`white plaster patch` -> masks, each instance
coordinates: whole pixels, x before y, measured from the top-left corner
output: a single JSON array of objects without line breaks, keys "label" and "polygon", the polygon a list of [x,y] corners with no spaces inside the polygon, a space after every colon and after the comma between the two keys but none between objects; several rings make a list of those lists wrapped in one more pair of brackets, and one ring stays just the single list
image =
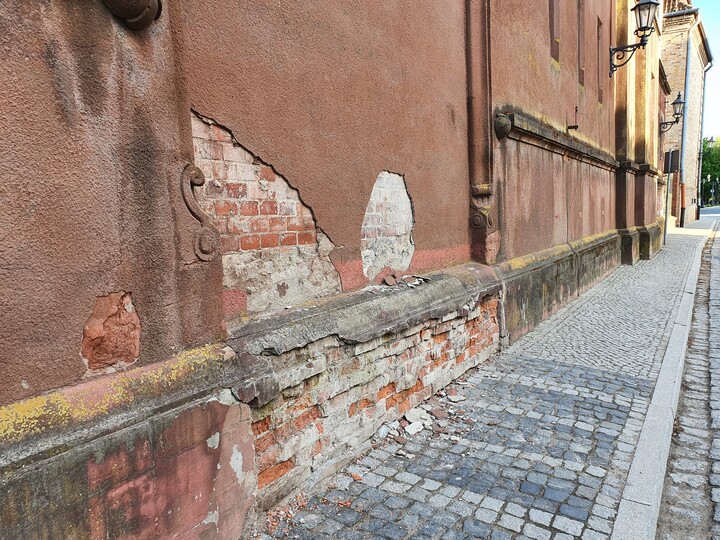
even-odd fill
[{"label": "white plaster patch", "polygon": [[214,449],[218,448],[219,444],[220,436],[220,434],[221,433],[217,432],[210,437],[206,441],[209,448]]},{"label": "white plaster patch", "polygon": [[208,524],[212,523],[216,525],[218,524],[219,519],[219,515],[218,511],[212,511],[208,513],[208,515],[203,522],[204,524]]},{"label": "white plaster patch", "polygon": [[410,265],[415,250],[412,235],[414,220],[412,205],[403,176],[383,170],[377,177],[366,210],[361,230],[361,253],[364,275],[372,280],[386,267],[396,270],[406,270]]},{"label": "white plaster patch", "polygon": [[241,451],[238,449],[237,445],[234,445],[232,451],[230,461],[230,465],[234,472],[239,483],[244,483],[243,464],[243,459]]},{"label": "white plaster patch", "polygon": [[247,308],[249,313],[258,313],[272,311],[299,304],[328,295],[336,293],[341,289],[339,275],[328,257],[334,246],[324,233],[317,232],[317,244],[223,254],[224,284],[227,289],[241,288],[247,291]]}]

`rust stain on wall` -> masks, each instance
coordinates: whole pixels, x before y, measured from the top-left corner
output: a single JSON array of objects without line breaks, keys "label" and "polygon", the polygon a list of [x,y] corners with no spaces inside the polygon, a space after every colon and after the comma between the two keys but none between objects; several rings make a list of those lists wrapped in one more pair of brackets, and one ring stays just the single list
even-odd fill
[{"label": "rust stain on wall", "polygon": [[98,297],[92,314],[86,323],[83,331],[82,350],[82,357],[90,371],[112,367],[123,367],[136,361],[140,353],[140,321],[132,301],[131,293],[126,293],[121,291]]}]

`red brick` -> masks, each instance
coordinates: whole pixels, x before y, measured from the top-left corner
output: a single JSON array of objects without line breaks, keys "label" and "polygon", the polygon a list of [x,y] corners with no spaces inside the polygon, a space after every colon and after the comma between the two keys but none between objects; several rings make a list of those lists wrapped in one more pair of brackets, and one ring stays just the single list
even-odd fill
[{"label": "red brick", "polygon": [[353,416],[358,413],[358,412],[371,406],[374,404],[372,401],[366,398],[364,398],[350,405],[349,410],[349,416]]},{"label": "red brick", "polygon": [[261,237],[261,248],[271,248],[278,247],[279,243],[279,235],[275,233],[268,234],[263,234]]},{"label": "red brick", "polygon": [[312,217],[311,216],[307,216],[302,218],[303,228],[303,230],[310,231],[315,231],[315,223]]},{"label": "red brick", "polygon": [[265,233],[269,231],[269,223],[267,218],[261,217],[251,219],[250,224],[250,231],[254,233]]},{"label": "red brick", "polygon": [[302,218],[288,218],[287,223],[287,231],[302,231],[304,230]]},{"label": "red brick", "polygon": [[280,245],[285,246],[292,246],[297,244],[297,236],[295,232],[291,233],[284,233],[280,235]]},{"label": "red brick", "polygon": [[272,168],[267,166],[263,166],[260,170],[260,179],[265,180],[269,182],[273,182],[277,179],[275,173]]},{"label": "red brick", "polygon": [[256,456],[255,467],[259,470],[265,470],[271,467],[277,463],[277,458],[280,456],[281,450],[279,447],[275,446],[276,447],[271,447],[268,451],[260,453]]},{"label": "red brick", "polygon": [[384,398],[394,393],[396,389],[395,383],[390,383],[379,390],[377,394],[377,399],[379,400]]},{"label": "red brick", "polygon": [[236,215],[238,211],[238,206],[233,202],[221,200],[215,202],[215,214],[218,216],[231,216]]},{"label": "red brick", "polygon": [[211,157],[214,160],[218,160],[222,161],[224,158],[222,144],[215,142],[210,143]]},{"label": "red brick", "polygon": [[260,453],[265,451],[276,443],[277,439],[274,432],[270,432],[256,439],[255,444],[255,448],[256,452]]},{"label": "red brick", "polygon": [[240,245],[241,249],[246,251],[259,249],[261,245],[261,240],[259,235],[247,235],[242,237],[240,241]]},{"label": "red brick", "polygon": [[229,132],[225,129],[216,125],[211,125],[210,127],[211,135],[211,139],[215,141],[222,142],[232,142],[232,138]]},{"label": "red brick", "polygon": [[312,451],[311,452],[311,456],[314,456],[318,454],[322,451],[323,445],[323,444],[322,440],[317,440],[313,445]]},{"label": "red brick", "polygon": [[227,166],[225,162],[221,161],[212,161],[212,175],[213,179],[218,180],[227,180]]},{"label": "red brick", "polygon": [[307,231],[297,233],[297,241],[298,245],[302,245],[313,244],[317,242],[315,230],[311,232]]},{"label": "red brick", "polygon": [[258,474],[258,488],[260,489],[274,482],[294,468],[294,464],[291,460],[287,460],[269,468],[263,471]]},{"label": "red brick", "polygon": [[269,416],[261,420],[252,423],[252,430],[254,435],[257,436],[262,433],[266,432],[270,429],[271,425],[271,417]]},{"label": "red brick", "polygon": [[269,217],[269,232],[282,232],[287,230],[287,218],[283,217]]},{"label": "red brick", "polygon": [[[226,183],[225,186],[226,195],[231,198],[239,199],[247,197],[247,185],[243,183]],[[246,200],[242,202],[247,202]]]},{"label": "red brick", "polygon": [[258,201],[239,201],[238,206],[239,214],[243,216],[254,216],[258,215],[259,211]]},{"label": "red brick", "polygon": [[261,203],[259,209],[259,213],[262,215],[277,215],[278,212],[277,201],[267,200]]}]

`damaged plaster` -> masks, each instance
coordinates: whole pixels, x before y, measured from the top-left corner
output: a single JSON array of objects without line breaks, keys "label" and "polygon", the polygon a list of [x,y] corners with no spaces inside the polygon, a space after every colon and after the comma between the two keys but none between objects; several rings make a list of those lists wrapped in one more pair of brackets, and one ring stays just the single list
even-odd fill
[{"label": "damaged plaster", "polygon": [[121,368],[133,363],[138,359],[140,352],[140,321],[133,304],[131,294],[120,291],[97,297],[93,312],[84,327],[83,332],[81,355],[89,370],[97,370],[111,368]]},{"label": "damaged plaster", "polygon": [[374,185],[361,228],[361,253],[364,274],[371,280],[378,276],[385,267],[395,270],[407,270],[411,263],[415,248],[412,235],[414,223],[413,209],[403,176],[383,170],[378,176]]},{"label": "damaged plaster", "polygon": [[296,190],[270,166],[241,146],[230,131],[209,118],[192,113],[192,129],[196,165],[202,170],[207,180],[197,200],[221,234],[222,256],[224,274],[225,318],[276,311],[341,291],[340,276],[328,256],[335,246],[317,226],[311,209],[304,204]]}]

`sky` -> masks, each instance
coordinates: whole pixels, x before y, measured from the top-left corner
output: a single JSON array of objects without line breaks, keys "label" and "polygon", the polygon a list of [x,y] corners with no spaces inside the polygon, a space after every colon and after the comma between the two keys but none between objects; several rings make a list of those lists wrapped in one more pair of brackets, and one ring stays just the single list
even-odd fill
[{"label": "sky", "polygon": [[693,0],[692,5],[699,8],[704,28],[710,44],[710,48],[714,58],[714,64],[707,74],[703,131],[703,137],[713,136],[717,139],[720,135],[720,0]]}]

